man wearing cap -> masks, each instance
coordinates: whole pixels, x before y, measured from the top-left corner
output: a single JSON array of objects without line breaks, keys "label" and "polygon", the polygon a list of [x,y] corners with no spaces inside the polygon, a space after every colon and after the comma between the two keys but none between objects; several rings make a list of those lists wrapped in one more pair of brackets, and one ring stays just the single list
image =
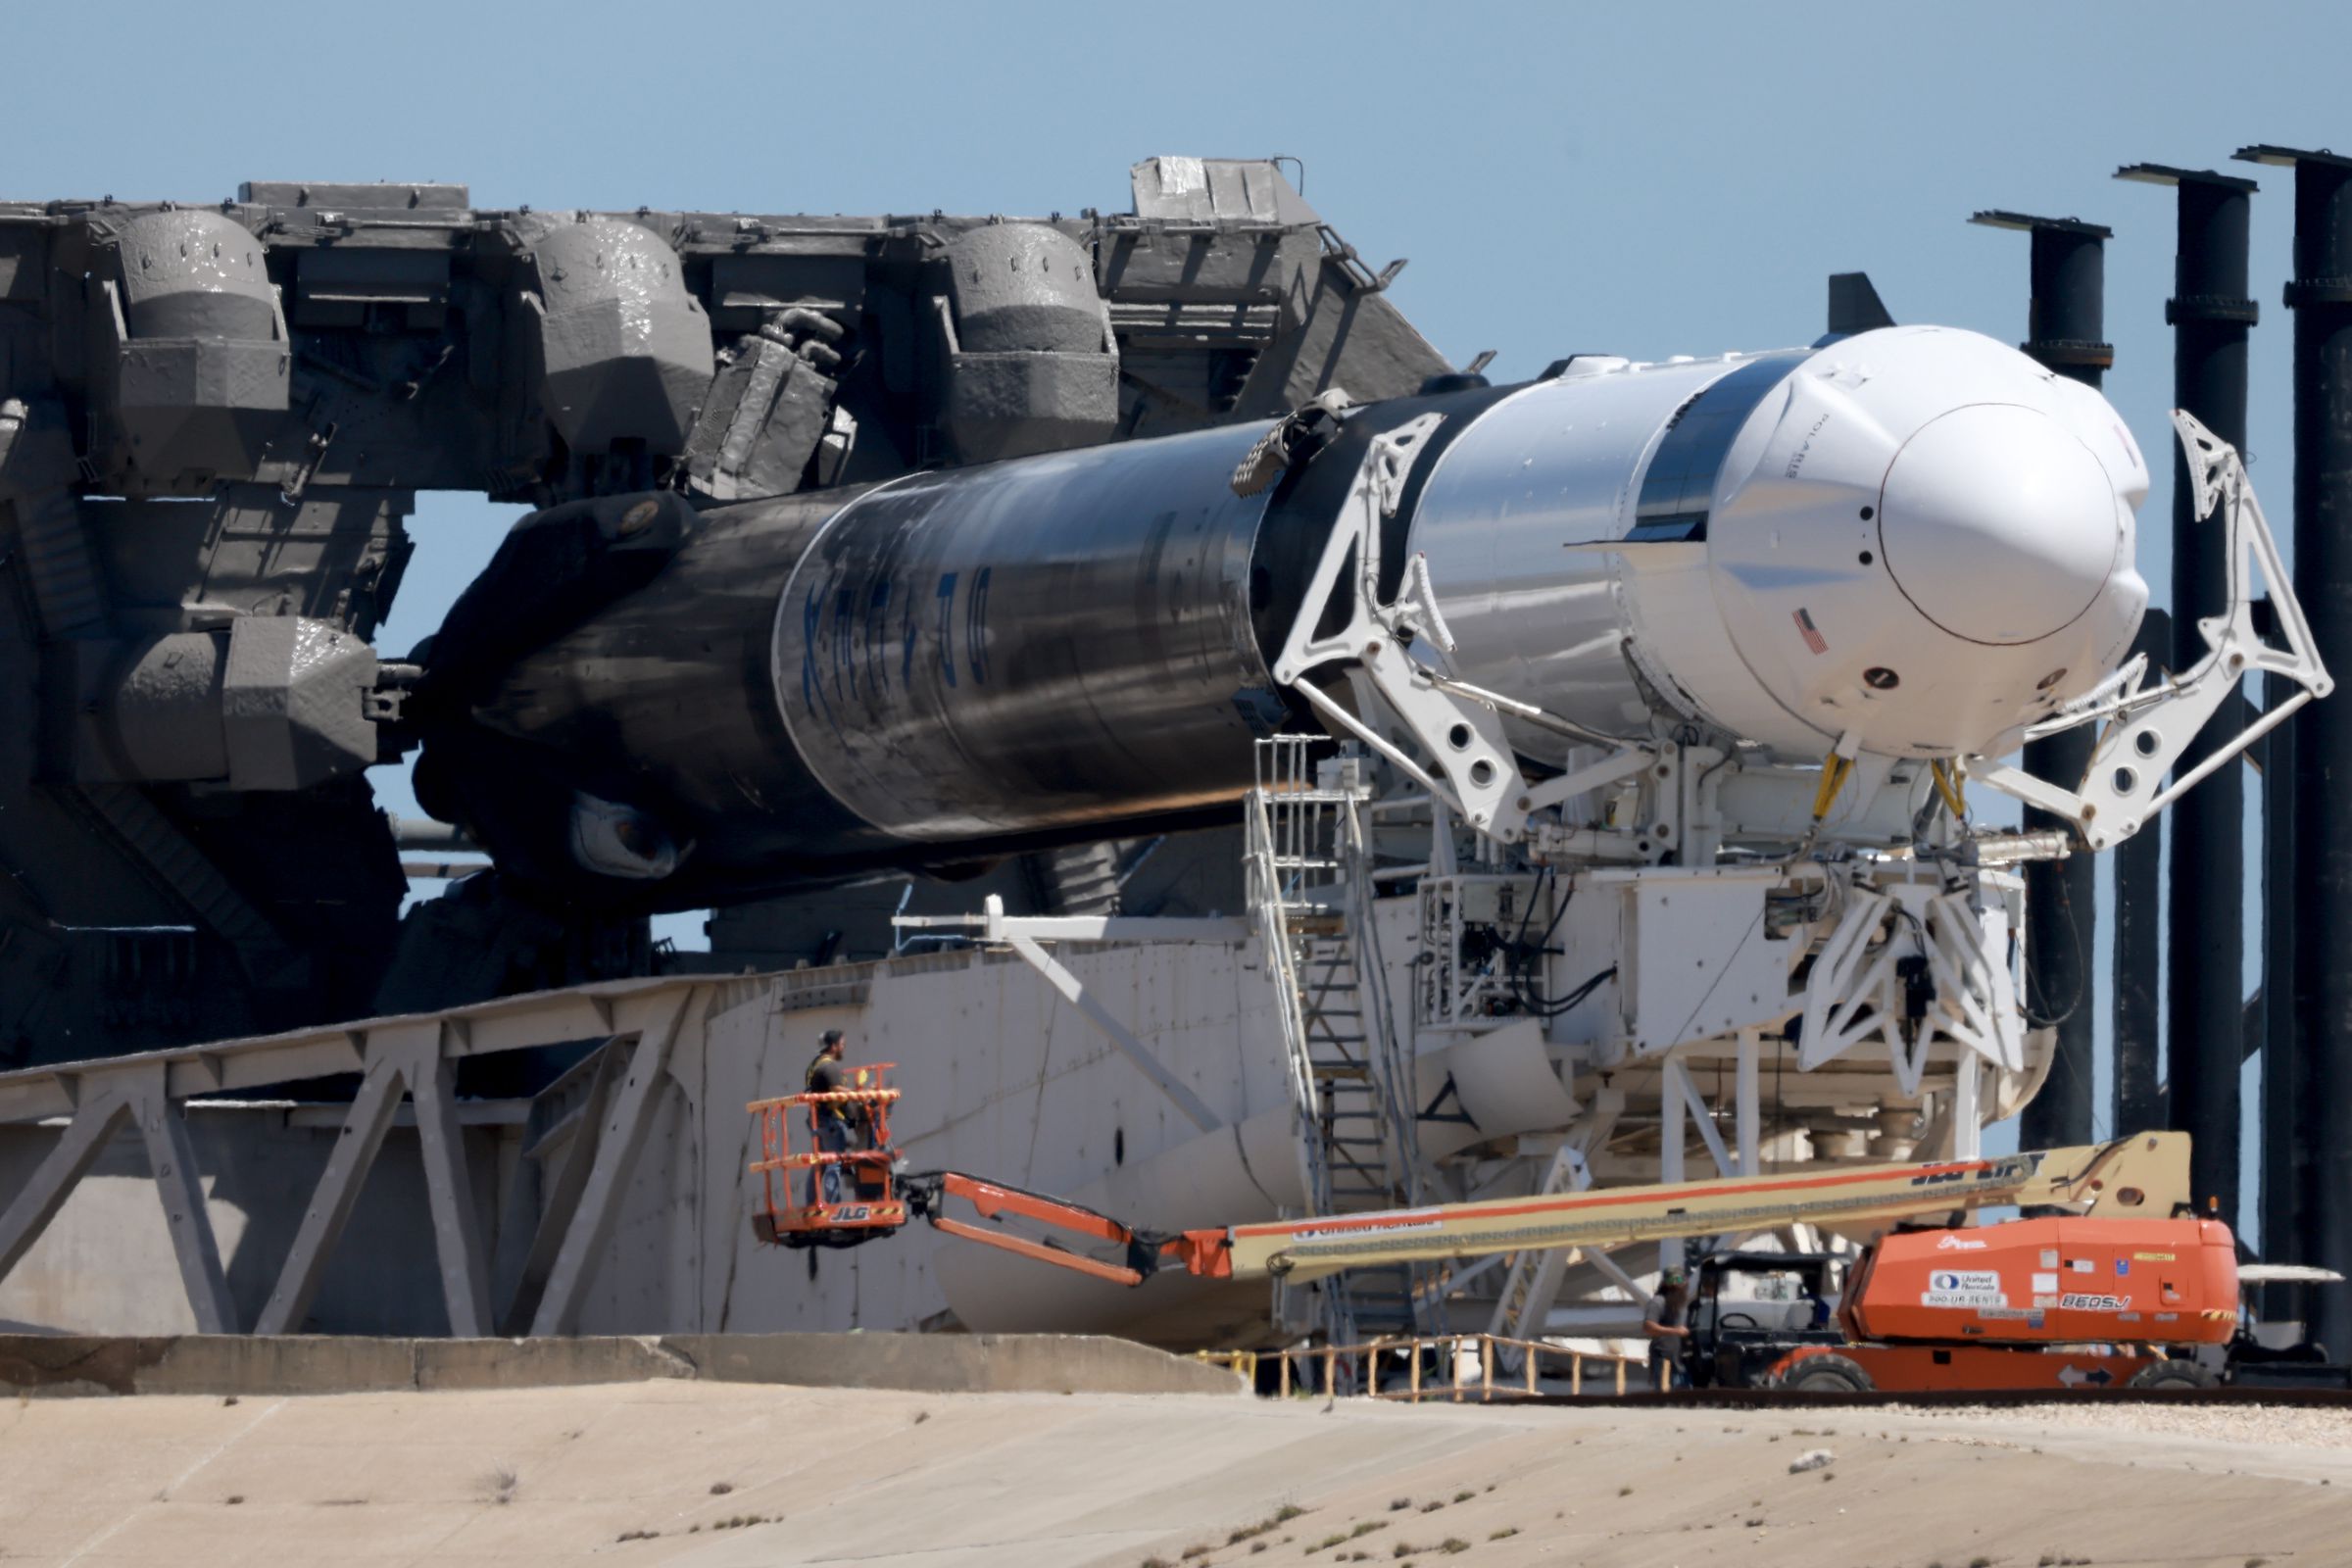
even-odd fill
[{"label": "man wearing cap", "polygon": [[[819,1050],[805,1073],[805,1093],[833,1094],[846,1087],[841,1065],[846,1048],[846,1037],[840,1029],[828,1029],[821,1034]],[[853,1113],[853,1107],[837,1102],[810,1106],[817,1151],[830,1154],[850,1152],[853,1129],[862,1117]],[[830,1163],[813,1168],[809,1202],[835,1203],[841,1201],[847,1182],[844,1166]]]},{"label": "man wearing cap", "polygon": [[1643,1328],[1650,1341],[1649,1363],[1653,1392],[1668,1392],[1674,1385],[1674,1370],[1685,1343],[1690,1339],[1690,1331],[1687,1324],[1689,1290],[1685,1273],[1678,1269],[1667,1269],[1661,1273],[1659,1294],[1652,1298],[1644,1314]]}]

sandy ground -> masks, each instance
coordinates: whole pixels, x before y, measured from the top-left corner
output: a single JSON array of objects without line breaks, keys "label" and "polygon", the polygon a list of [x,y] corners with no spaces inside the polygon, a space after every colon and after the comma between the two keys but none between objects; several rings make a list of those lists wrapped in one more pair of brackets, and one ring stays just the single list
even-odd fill
[{"label": "sandy ground", "polygon": [[[676,1382],[566,1389],[242,1399],[164,1397],[27,1400],[0,1406],[0,1563],[11,1564],[699,1564],[1077,1565],[1284,1568],[1334,1563],[1696,1565],[1888,1568],[2352,1564],[2352,1453],[2340,1414],[2269,1414],[2214,1430],[2171,1411],[1741,1413],[1381,1406],[1173,1396],[930,1396]],[[1814,1448],[1836,1455],[1826,1468],[1791,1476],[1790,1463]]]}]

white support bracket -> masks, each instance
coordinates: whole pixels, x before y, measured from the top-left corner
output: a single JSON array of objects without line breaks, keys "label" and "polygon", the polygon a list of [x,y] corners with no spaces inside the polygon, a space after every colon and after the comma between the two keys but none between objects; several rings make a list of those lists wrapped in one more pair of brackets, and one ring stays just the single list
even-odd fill
[{"label": "white support bracket", "polygon": [[2024,1070],[2024,1021],[2003,955],[2007,944],[1997,916],[1973,908],[1967,893],[1948,893],[1930,883],[1900,882],[1879,890],[1857,884],[1848,893],[1842,913],[1816,956],[1807,982],[1797,1069],[1809,1073],[1860,1047],[1874,1044],[1886,1050],[1897,1090],[1906,1098],[1919,1094],[1932,1047],[1939,1037],[1956,1043],[1962,1054],[2012,1073]]},{"label": "white support bracket", "polygon": [[1741,1029],[1738,1035],[1735,1085],[1735,1135],[1738,1175],[1751,1179],[1760,1173],[1761,1115],[1760,1110],[1760,1065],[1761,1030],[1753,1027]]},{"label": "white support bracket", "polygon": [[[2036,736],[2085,722],[2106,721],[2083,780],[2071,791],[2008,765],[1972,761],[1970,772],[1991,787],[2074,823],[2090,849],[2104,849],[2130,836],[2181,794],[2232,760],[2303,705],[2333,690],[2239,454],[2183,410],[2172,416],[2186,458],[2198,520],[2221,511],[2227,534],[2228,602],[2225,613],[2198,620],[2209,653],[2190,670],[2150,687],[2129,682],[2065,716],[2073,722],[2036,726]],[[2248,673],[2258,670],[2288,676],[2303,688],[2165,786],[2161,782]],[[2283,647],[2266,645],[2254,626],[2252,575],[2259,568]]]},{"label": "white support bracket", "polygon": [[[1635,1277],[1608,1252],[1596,1250],[1588,1250],[1583,1254],[1585,1260],[1624,1292],[1629,1300],[1637,1304],[1642,1303],[1648,1294]],[[1665,1266],[1676,1266],[1665,1261],[1665,1247],[1669,1244],[1661,1244],[1661,1263]]]},{"label": "white support bracket", "polygon": [[1740,1174],[1723,1141],[1712,1110],[1699,1092],[1684,1059],[1678,1056],[1670,1056],[1664,1061],[1662,1093],[1682,1098],[1690,1121],[1706,1149],[1719,1177],[1732,1177]]},{"label": "white support bracket", "polygon": [[[1324,715],[1387,759],[1475,828],[1500,841],[1515,842],[1521,835],[1526,814],[1512,806],[1526,789],[1494,707],[1448,693],[1408,652],[1417,638],[1448,653],[1453,641],[1440,613],[1423,560],[1410,563],[1396,600],[1380,602],[1382,520],[1394,515],[1412,466],[1444,416],[1431,412],[1373,439],[1320,558],[1272,674],[1312,703]],[[1434,762],[1427,769],[1303,677],[1334,662],[1359,668]],[[1336,593],[1344,595],[1345,623],[1326,637],[1315,633]]]}]

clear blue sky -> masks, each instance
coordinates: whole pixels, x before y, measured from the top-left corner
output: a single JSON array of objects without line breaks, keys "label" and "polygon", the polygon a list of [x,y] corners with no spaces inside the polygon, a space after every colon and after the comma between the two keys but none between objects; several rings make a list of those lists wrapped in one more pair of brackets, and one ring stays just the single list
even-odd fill
[{"label": "clear blue sky", "polygon": [[[478,205],[868,213],[1124,210],[1128,163],[1154,153],[1299,156],[1310,202],[1374,264],[1411,257],[1393,298],[1456,362],[1494,347],[1497,378],[1526,374],[1571,350],[1652,356],[1798,344],[1821,331],[1827,272],[1867,269],[1897,318],[2025,334],[2026,239],[1964,224],[1982,207],[2079,217],[2109,224],[2108,333],[2119,354],[2108,390],[2154,462],[2140,565],[2163,603],[2168,580],[2171,194],[2109,177],[2129,161],[2219,168],[2244,142],[2352,146],[2343,82],[2352,13],[2324,4],[1672,5],[878,5],[110,4],[20,8],[8,26],[15,148],[0,196],[219,199],[246,178],[463,180]],[[2256,176],[2251,470],[2281,529],[2289,513],[2289,331],[2278,292],[2287,270],[2290,208],[2283,172],[2233,166]],[[419,555],[386,641],[401,646],[427,630],[512,514],[469,498],[424,497],[416,514]]]}]

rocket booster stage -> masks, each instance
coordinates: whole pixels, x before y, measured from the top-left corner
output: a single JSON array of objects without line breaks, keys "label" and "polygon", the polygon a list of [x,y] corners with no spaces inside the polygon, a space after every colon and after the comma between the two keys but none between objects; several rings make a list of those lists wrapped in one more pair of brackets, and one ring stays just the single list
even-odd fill
[{"label": "rocket booster stage", "polygon": [[[2033,722],[2104,681],[2125,655],[2147,600],[2133,562],[2133,513],[2149,482],[2142,455],[2102,397],[1973,332],[1893,326],[1792,352],[1652,364],[1579,357],[1543,381],[1365,405],[1264,492],[1240,497],[1231,476],[1269,426],[1261,423],[1097,447],[698,512],[676,495],[606,498],[526,516],[428,647],[413,711],[425,743],[416,787],[429,811],[466,826],[510,874],[568,896],[630,908],[687,908],[889,865],[946,867],[1042,844],[1215,820],[1251,782],[1253,737],[1315,722],[1270,673],[1370,441],[1424,414],[1441,414],[1385,529],[1385,570],[1424,556],[1460,679],[1609,736],[1698,725],[1784,760],[2003,755]],[[1533,768],[1560,765],[1560,739],[1507,715],[1503,731]]]}]

